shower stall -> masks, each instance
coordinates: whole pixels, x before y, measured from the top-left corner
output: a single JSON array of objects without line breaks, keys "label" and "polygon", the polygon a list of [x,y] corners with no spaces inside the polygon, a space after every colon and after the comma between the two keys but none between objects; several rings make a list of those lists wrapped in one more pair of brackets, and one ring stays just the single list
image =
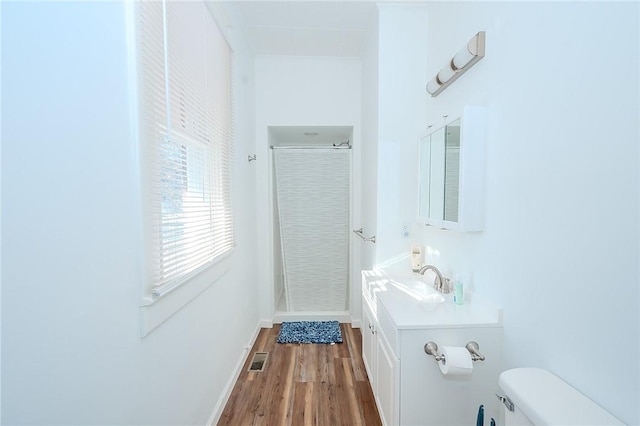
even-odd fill
[{"label": "shower stall", "polygon": [[350,271],[350,230],[352,153],[350,141],[352,129],[344,127],[333,128],[272,128],[271,140],[273,238],[274,302],[277,317],[300,319],[308,315],[327,318],[346,313],[349,309]]}]

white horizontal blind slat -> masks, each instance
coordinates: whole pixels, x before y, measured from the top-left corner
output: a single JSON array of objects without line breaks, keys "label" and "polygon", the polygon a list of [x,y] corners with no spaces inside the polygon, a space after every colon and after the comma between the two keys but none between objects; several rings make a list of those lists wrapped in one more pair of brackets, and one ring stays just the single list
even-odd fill
[{"label": "white horizontal blind slat", "polygon": [[154,195],[160,192],[158,177],[160,172],[161,145],[167,137],[167,119],[165,54],[164,49],[164,15],[162,2],[147,1],[138,3],[137,14],[138,24],[136,29],[138,45],[138,77],[140,113],[140,127],[139,131],[141,164],[143,175],[143,180],[145,211],[145,224],[148,230],[148,237],[145,242],[147,246],[147,266],[149,270],[150,278],[153,283],[157,282],[157,264],[160,242],[155,231],[160,225],[160,217],[152,212],[160,210],[160,198]]},{"label": "white horizontal blind slat", "polygon": [[141,93],[141,136],[146,154],[144,159],[147,178],[150,235],[148,239],[152,258],[150,275],[153,289],[164,288],[185,280],[231,250],[234,244],[230,198],[231,149],[232,143],[231,124],[230,49],[203,2],[169,2],[139,1],[139,46]]},{"label": "white horizontal blind slat", "polygon": [[206,53],[205,57],[207,69],[211,71],[206,74],[207,115],[214,119],[207,121],[207,132],[212,135],[215,162],[214,167],[214,179],[219,182],[215,195],[211,212],[214,218],[214,231],[220,240],[221,244],[233,244],[233,227],[231,211],[231,202],[230,183],[233,144],[228,142],[232,140],[232,113],[233,109],[228,106],[233,105],[231,73],[231,53],[229,47],[220,30],[213,20],[207,19],[205,23],[205,33],[207,38],[205,43]]},{"label": "white horizontal blind slat", "polygon": [[211,135],[207,135],[204,129],[206,125],[206,112],[205,77],[207,72],[205,58],[205,37],[204,20],[207,18],[200,2],[181,2],[171,1],[167,3],[168,25],[168,39],[171,112],[171,125],[173,130],[180,131],[204,143],[211,143]]}]

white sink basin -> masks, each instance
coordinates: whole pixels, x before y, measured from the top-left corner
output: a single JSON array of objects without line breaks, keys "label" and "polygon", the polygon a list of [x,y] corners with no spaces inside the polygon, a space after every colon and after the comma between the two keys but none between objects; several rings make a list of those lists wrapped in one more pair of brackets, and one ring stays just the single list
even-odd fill
[{"label": "white sink basin", "polygon": [[441,303],[445,301],[445,297],[434,288],[433,285],[414,278],[403,278],[401,279],[393,279],[392,282],[397,288],[414,298],[418,301],[426,303]]}]

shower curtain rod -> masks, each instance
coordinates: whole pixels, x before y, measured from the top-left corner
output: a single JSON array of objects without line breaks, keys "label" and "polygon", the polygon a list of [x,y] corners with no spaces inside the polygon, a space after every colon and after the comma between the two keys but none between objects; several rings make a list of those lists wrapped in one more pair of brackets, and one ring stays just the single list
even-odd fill
[{"label": "shower curtain rod", "polygon": [[329,149],[333,150],[338,149],[351,149],[350,145],[339,146],[333,145],[335,146],[273,146],[273,145],[269,147],[272,149]]}]

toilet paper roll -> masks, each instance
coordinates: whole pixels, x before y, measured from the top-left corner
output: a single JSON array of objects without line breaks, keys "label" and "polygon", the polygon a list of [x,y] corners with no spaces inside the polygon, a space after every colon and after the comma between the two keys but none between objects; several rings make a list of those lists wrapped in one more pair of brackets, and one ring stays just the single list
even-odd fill
[{"label": "toilet paper roll", "polygon": [[438,362],[440,370],[443,375],[468,375],[472,374],[473,368],[473,363],[470,352],[464,347],[444,346],[439,352],[445,356],[445,361],[440,361]]}]

